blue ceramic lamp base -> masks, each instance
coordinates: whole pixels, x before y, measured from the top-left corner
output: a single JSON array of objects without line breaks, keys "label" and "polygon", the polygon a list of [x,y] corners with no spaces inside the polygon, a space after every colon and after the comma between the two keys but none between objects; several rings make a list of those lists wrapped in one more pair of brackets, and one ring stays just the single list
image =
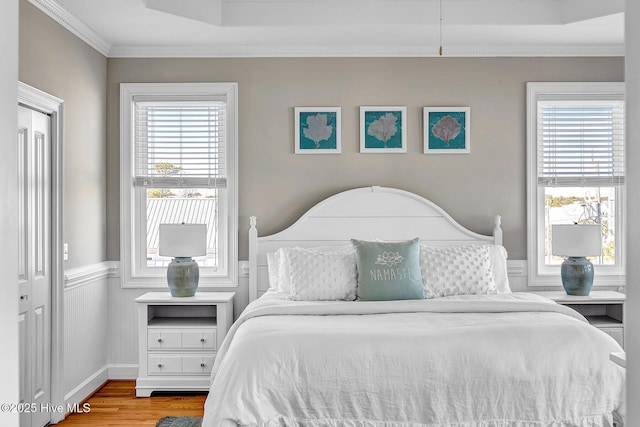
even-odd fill
[{"label": "blue ceramic lamp base", "polygon": [[169,263],[167,270],[167,280],[172,297],[189,297],[194,296],[198,287],[199,277],[199,268],[197,263],[190,257],[176,257]]},{"label": "blue ceramic lamp base", "polygon": [[584,296],[588,296],[591,290],[593,284],[594,272],[593,264],[589,260],[584,257],[567,257],[561,266],[561,276],[564,289],[568,295]]}]

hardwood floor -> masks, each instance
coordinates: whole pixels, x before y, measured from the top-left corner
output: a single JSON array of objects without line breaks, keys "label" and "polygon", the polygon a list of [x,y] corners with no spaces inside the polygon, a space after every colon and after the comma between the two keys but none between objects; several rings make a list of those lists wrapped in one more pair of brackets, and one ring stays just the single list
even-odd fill
[{"label": "hardwood floor", "polygon": [[159,419],[165,416],[202,416],[206,395],[169,395],[165,394],[148,398],[135,398],[135,381],[114,380],[109,382],[85,402],[89,405],[90,411],[83,413],[73,413],[55,426],[68,427],[122,427],[126,426],[145,427],[154,427]]}]

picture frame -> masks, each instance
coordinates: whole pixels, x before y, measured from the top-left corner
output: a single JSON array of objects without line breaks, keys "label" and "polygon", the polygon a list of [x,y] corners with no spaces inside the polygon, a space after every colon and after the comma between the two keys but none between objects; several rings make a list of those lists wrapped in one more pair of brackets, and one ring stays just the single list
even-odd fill
[{"label": "picture frame", "polygon": [[294,131],[295,137],[295,144],[294,153],[299,154],[341,154],[341,107],[294,107],[295,123]]},{"label": "picture frame", "polygon": [[405,106],[360,106],[360,153],[407,153],[407,118],[407,111]]},{"label": "picture frame", "polygon": [[424,154],[466,154],[470,153],[471,133],[471,126],[470,107],[424,107],[423,112],[423,132]]}]

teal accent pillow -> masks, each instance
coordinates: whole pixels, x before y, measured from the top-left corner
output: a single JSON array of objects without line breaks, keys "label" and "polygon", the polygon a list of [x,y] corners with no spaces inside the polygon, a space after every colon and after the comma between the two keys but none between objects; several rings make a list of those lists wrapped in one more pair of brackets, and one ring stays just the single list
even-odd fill
[{"label": "teal accent pillow", "polygon": [[370,301],[418,299],[425,299],[425,290],[422,280],[419,258],[420,254],[420,240],[417,238],[409,241],[394,242],[351,240],[355,251],[358,274],[358,280],[357,295],[359,300]]}]

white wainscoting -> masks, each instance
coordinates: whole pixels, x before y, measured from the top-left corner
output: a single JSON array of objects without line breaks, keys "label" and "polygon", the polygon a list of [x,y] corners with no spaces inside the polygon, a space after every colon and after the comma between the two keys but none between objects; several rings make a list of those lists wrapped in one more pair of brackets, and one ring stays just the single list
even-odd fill
[{"label": "white wainscoting", "polygon": [[123,289],[121,285],[119,276],[113,276],[108,279],[109,283],[109,293],[108,297],[110,310],[109,327],[109,340],[111,344],[109,351],[109,379],[135,379],[138,375],[138,314],[135,299],[151,289]]},{"label": "white wainscoting", "polygon": [[513,292],[523,292],[529,290],[527,284],[527,260],[507,260],[507,272],[509,280],[510,287]]},{"label": "white wainscoting", "polygon": [[108,277],[114,266],[110,261],[75,269],[65,270],[64,307],[64,383],[65,403],[73,404],[81,402],[108,379],[107,367],[109,318],[108,301]]}]

